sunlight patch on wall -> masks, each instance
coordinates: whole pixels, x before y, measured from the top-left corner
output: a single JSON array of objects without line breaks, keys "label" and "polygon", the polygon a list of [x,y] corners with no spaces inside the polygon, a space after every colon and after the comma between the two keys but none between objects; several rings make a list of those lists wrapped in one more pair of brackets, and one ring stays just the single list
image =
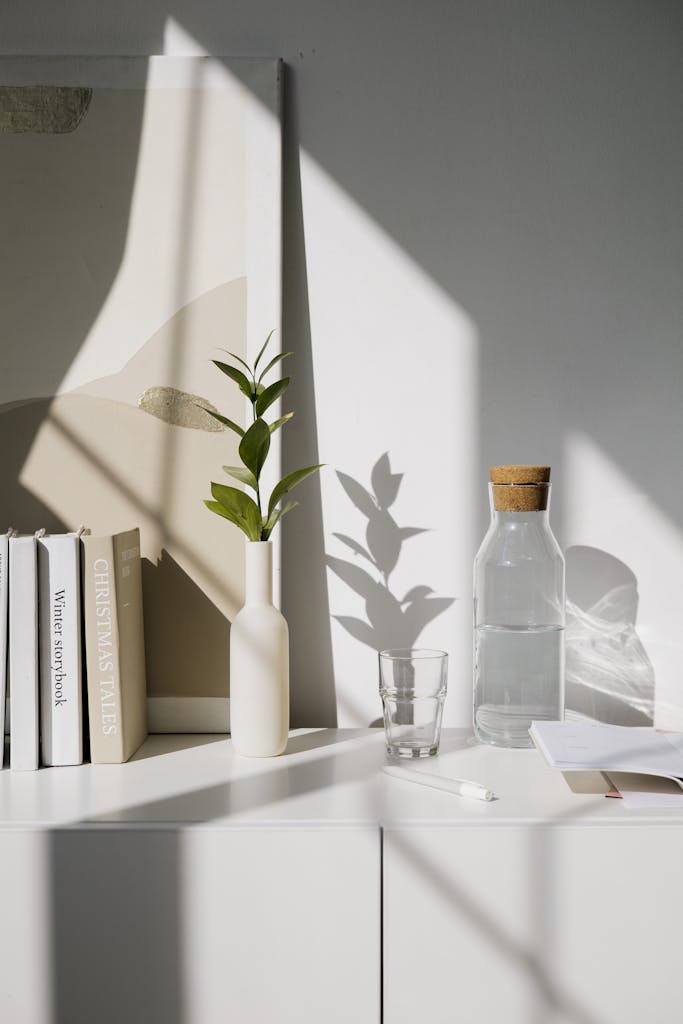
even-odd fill
[{"label": "sunlight patch on wall", "polygon": [[[373,469],[387,452],[391,473],[404,475],[389,512],[397,524],[416,528],[401,546],[391,577],[391,597],[382,602],[386,613],[406,594],[430,591],[444,602],[443,613],[427,618],[417,637],[406,623],[405,644],[440,647],[452,653],[450,686],[445,715],[449,724],[468,724],[471,718],[471,578],[474,549],[474,497],[478,476],[478,352],[476,328],[468,316],[308,154],[301,154],[303,213],[320,457],[331,467],[321,474],[324,526],[328,556],[368,570],[368,564],[334,533],[364,544],[369,522],[367,512],[352,501],[334,470],[355,481],[375,500],[370,483]],[[332,637],[340,725],[365,725],[378,718],[376,651],[338,625],[340,617],[368,624],[362,635],[382,637],[398,620],[386,621],[373,596],[352,588],[337,574],[328,575],[329,605],[333,616]]]},{"label": "sunlight patch on wall", "polygon": [[[625,571],[630,570],[637,582],[636,630],[654,670],[655,688],[655,724],[660,728],[683,729],[683,689],[680,684],[681,638],[680,586],[683,575],[683,534],[660,509],[654,496],[648,494],[615,463],[594,440],[577,431],[567,437],[564,494],[565,543],[568,562],[568,594],[574,588],[580,593],[598,598],[602,580],[616,573],[615,582],[623,581]],[[581,548],[581,559],[575,563],[581,578],[571,580],[572,553]],[[604,555],[613,560],[613,569],[605,568],[609,563]]]},{"label": "sunlight patch on wall", "polygon": [[163,54],[169,56],[190,56],[201,57],[210,56],[207,50],[178,22],[172,17],[167,17],[164,30]]}]

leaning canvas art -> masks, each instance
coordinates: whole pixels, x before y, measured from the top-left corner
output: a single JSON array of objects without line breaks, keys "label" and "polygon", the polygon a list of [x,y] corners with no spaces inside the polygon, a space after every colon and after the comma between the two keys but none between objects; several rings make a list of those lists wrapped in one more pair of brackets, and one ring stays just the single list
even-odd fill
[{"label": "leaning canvas art", "polygon": [[239,396],[229,398],[211,362],[225,347],[248,357],[281,322],[280,65],[275,61],[204,58],[44,58],[0,59],[0,174],[3,229],[0,256],[3,369],[0,379],[0,440],[3,472],[0,523],[27,531],[45,527],[52,532],[86,525],[96,532],[114,532],[140,526],[144,571],[146,652],[149,696],[171,715],[168,727],[191,728],[179,709],[188,699],[197,715],[197,699],[226,703],[229,624],[242,602],[242,543],[202,506],[206,480],[235,458],[236,436],[199,408],[205,401],[242,423],[246,413]]}]

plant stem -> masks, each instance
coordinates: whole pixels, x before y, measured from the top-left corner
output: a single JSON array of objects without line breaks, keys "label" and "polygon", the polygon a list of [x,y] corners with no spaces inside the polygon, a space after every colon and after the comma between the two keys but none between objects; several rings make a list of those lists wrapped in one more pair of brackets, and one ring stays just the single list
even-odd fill
[{"label": "plant stem", "polygon": [[[260,496],[260,487],[259,474],[256,478],[256,498],[260,517],[262,518],[262,512]],[[252,405],[253,423],[255,423],[257,418],[256,409],[256,399],[252,400]],[[254,380],[254,386],[255,384],[255,378]]]}]

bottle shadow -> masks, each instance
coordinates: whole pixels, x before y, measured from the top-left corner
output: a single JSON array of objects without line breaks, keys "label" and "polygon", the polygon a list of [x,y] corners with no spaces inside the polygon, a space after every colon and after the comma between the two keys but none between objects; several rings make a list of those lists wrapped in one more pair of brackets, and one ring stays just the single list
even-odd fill
[{"label": "bottle shadow", "polygon": [[332,616],[353,638],[376,651],[394,647],[413,648],[426,626],[453,604],[454,598],[435,596],[432,588],[425,584],[415,584],[402,596],[396,594],[391,585],[391,576],[395,569],[406,541],[428,530],[422,527],[399,526],[390,511],[397,498],[403,475],[392,473],[388,453],[384,453],[373,466],[370,479],[371,491],[344,472],[337,472],[337,477],[348,498],[367,520],[364,542],[342,533],[333,533],[334,537],[352,551],[367,567],[330,555],[325,556],[327,567],[365,602],[365,618],[343,615]]},{"label": "bottle shadow", "polygon": [[576,545],[566,550],[567,584],[567,621],[565,651],[566,708],[570,712],[599,721],[622,725],[651,725],[654,715],[655,674],[653,666],[636,629],[638,601],[637,579],[631,569],[624,563],[600,549]]}]

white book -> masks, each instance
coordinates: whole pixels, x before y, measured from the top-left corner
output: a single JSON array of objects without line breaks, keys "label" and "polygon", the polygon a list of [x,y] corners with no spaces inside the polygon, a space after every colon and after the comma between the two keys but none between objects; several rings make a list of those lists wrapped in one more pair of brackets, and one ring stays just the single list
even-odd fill
[{"label": "white book", "polygon": [[550,766],[563,771],[600,771],[608,774],[621,773],[658,776],[671,779],[683,788],[683,733],[660,733],[651,727],[631,727],[592,722],[577,722],[539,721],[533,722],[529,731],[533,741]]},{"label": "white book", "polygon": [[39,765],[39,721],[37,544],[36,536],[9,537],[9,671],[10,693],[10,768],[14,770],[36,770]]},{"label": "white book", "polygon": [[8,626],[8,595],[9,573],[8,565],[9,555],[9,538],[11,530],[7,534],[0,536],[0,767],[2,767],[4,755],[5,718],[6,698],[7,666]]},{"label": "white book", "polygon": [[81,639],[80,537],[76,532],[67,534],[38,536],[39,631],[41,758],[45,766],[79,765],[83,762],[82,656]]}]

